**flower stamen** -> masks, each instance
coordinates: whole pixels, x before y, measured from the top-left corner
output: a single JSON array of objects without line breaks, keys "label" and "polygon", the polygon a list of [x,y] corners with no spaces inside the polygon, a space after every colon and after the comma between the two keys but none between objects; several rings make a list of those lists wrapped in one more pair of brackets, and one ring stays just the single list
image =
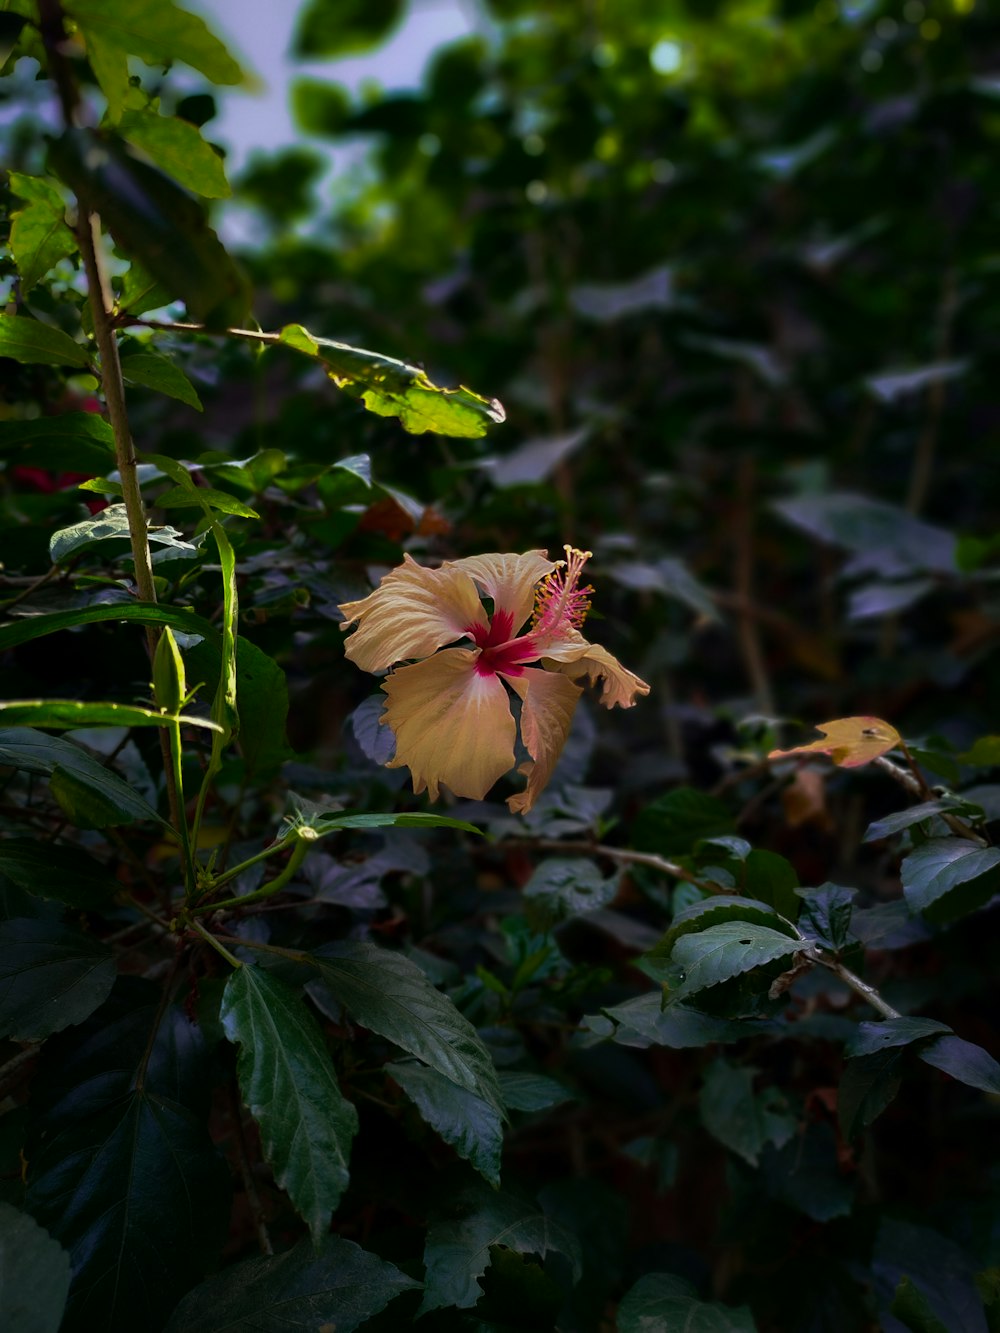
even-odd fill
[{"label": "flower stamen", "polygon": [[566,560],[559,563],[559,568],[546,576],[538,587],[532,625],[532,632],[552,633],[567,625],[579,630],[583,624],[591,605],[589,595],[594,592],[591,586],[580,587],[579,582],[585,563],[593,554],[589,551],[581,551],[566,544]]}]

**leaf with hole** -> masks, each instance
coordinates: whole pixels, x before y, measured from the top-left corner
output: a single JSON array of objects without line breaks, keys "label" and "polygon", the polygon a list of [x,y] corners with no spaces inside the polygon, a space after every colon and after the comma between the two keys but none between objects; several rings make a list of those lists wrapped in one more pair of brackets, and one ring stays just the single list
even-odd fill
[{"label": "leaf with hole", "polygon": [[768,760],[778,760],[801,756],[824,755],[829,757],[835,765],[846,768],[860,767],[871,762],[899,745],[901,737],[891,725],[876,717],[860,716],[843,718],[815,726],[825,739],[784,750],[772,750],[768,755]]}]

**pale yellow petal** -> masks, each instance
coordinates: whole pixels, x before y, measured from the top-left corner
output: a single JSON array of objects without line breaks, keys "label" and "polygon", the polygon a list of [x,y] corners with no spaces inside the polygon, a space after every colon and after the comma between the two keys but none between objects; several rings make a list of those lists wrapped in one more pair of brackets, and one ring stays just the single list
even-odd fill
[{"label": "pale yellow petal", "polygon": [[521,676],[509,678],[509,683],[522,699],[520,727],[522,740],[533,760],[519,766],[518,771],[527,777],[527,788],[522,792],[509,798],[507,804],[513,813],[525,813],[531,809],[540,793],[548,783],[568,737],[574,712],[582,690],[563,675],[534,668],[525,668]]},{"label": "pale yellow petal", "polygon": [[607,707],[618,706],[631,707],[638,697],[648,695],[650,686],[621,665],[616,658],[601,646],[588,643],[576,630],[567,629],[557,642],[547,642],[543,649],[543,664],[575,680],[586,676],[591,683],[602,680],[600,702]]},{"label": "pale yellow petal", "polygon": [[494,674],[480,675],[474,670],[479,653],[469,649],[446,649],[421,662],[396,669],[381,686],[389,698],[383,718],[396,735],[396,755],[389,767],[409,766],[417,794],[427,787],[431,800],[437,800],[439,783],[443,783],[457,796],[482,799],[497,780],[513,766],[516,729],[506,689]]},{"label": "pale yellow petal", "polygon": [[504,554],[494,553],[460,559],[451,563],[450,567],[460,569],[473,578],[493,601],[495,610],[507,612],[511,617],[511,636],[516,635],[533,613],[536,587],[542,578],[557,567],[540,549],[519,554]]},{"label": "pale yellow petal", "polygon": [[387,669],[395,663],[409,659],[427,657],[440,647],[463,637],[474,622],[486,623],[487,617],[471,577],[454,564],[437,569],[423,568],[407,554],[402,565],[385,576],[377,589],[363,599],[342,604],[339,609],[345,614],[344,631],[357,621],[358,627],[346,643],[345,654],[361,668],[373,672]]}]

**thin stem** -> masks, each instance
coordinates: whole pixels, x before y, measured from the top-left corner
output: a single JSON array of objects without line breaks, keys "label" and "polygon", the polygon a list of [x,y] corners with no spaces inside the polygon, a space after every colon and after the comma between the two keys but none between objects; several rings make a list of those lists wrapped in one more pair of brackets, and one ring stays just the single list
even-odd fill
[{"label": "thin stem", "polygon": [[140,1062],[135,1082],[135,1091],[142,1092],[150,1061],[158,1032],[172,995],[174,983],[180,969],[184,950],[183,942],[178,940],[175,955],[161,993],[160,999],[143,1056]]},{"label": "thin stem", "polygon": [[252,866],[273,856],[288,847],[298,835],[293,831],[254,855],[228,870],[213,880],[210,887],[215,890],[237,877]]},{"label": "thin stem", "polygon": [[193,908],[192,912],[197,914],[209,913],[234,907],[242,907],[272,896],[286,886],[303,861],[311,845],[310,840],[298,836],[285,868],[273,879],[256,891],[240,896],[233,897],[216,902],[206,903]]},{"label": "thin stem", "polygon": [[60,572],[60,566],[54,564],[46,573],[33,580],[17,595],[3,603],[2,609],[5,615],[14,607],[30,597],[39,589],[47,583]]},{"label": "thin stem", "polygon": [[824,967],[835,975],[886,1019],[896,1019],[903,1016],[882,998],[878,991],[838,961],[822,953],[818,948],[804,950],[808,958]]},{"label": "thin stem", "polygon": [[[233,967],[238,969],[244,965],[238,959],[223,946],[219,940],[202,926],[200,922],[192,918],[188,923],[191,929],[199,935]],[[238,941],[241,945],[244,941]]]},{"label": "thin stem", "polygon": [[728,892],[723,886],[703,879],[679,864],[654,854],[597,844],[584,840],[572,841],[528,838],[517,840],[529,842],[534,846],[544,850],[576,851],[604,857],[623,863],[643,865],[675,878],[688,882],[707,892],[723,894]]},{"label": "thin stem", "polygon": [[[875,764],[890,776],[910,794],[923,801],[936,799],[934,791],[929,786],[904,742],[900,741],[899,747],[903,752],[909,766],[909,770],[903,768],[885,756],[879,756],[874,760]],[[967,823],[956,816],[940,810],[937,814],[956,836],[975,842],[981,846],[990,846],[989,842]]]}]

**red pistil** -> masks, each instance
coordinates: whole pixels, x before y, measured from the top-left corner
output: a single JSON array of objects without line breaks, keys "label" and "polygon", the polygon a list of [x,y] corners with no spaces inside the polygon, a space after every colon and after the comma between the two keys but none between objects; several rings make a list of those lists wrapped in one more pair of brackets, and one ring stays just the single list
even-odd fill
[{"label": "red pistil", "polygon": [[504,675],[517,678],[523,675],[525,663],[537,660],[539,653],[533,637],[529,634],[497,645],[484,648],[475,665],[476,673],[481,676]]}]

